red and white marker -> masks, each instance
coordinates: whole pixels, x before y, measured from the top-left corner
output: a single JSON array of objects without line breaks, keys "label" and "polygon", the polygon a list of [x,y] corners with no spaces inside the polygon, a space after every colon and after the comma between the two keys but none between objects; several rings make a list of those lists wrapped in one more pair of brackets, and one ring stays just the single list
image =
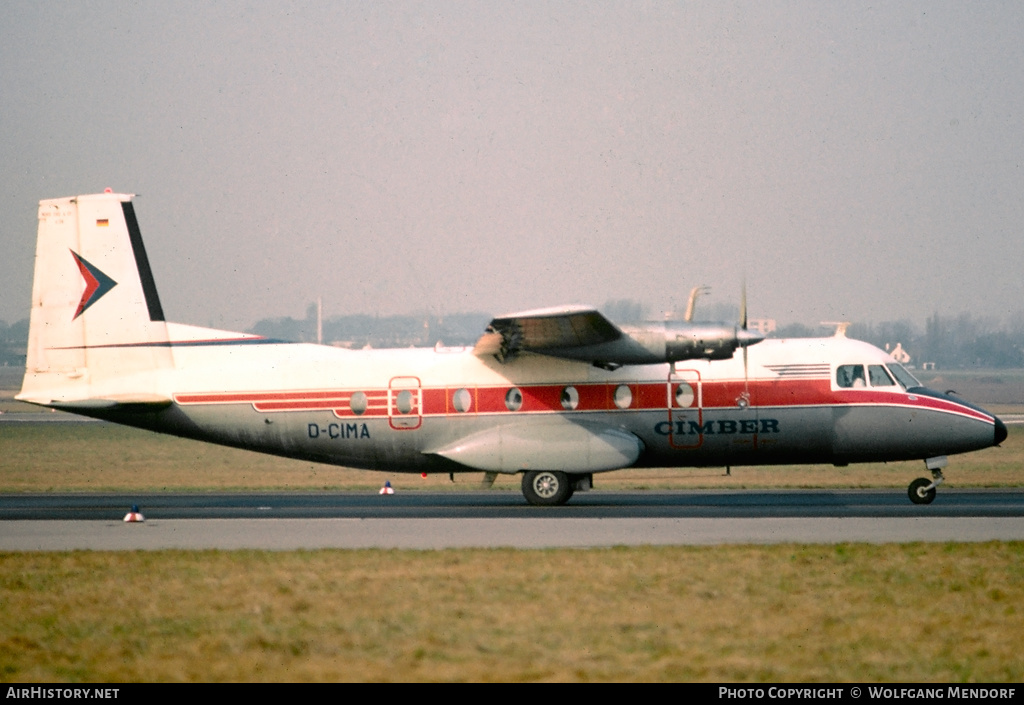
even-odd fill
[{"label": "red and white marker", "polygon": [[145,521],[145,518],[139,510],[138,505],[132,505],[131,509],[125,516],[123,521],[127,523],[140,523]]},{"label": "red and white marker", "polygon": [[395,492],[394,488],[391,486],[390,481],[386,481],[384,486],[380,489],[379,494],[382,495],[393,495]]}]

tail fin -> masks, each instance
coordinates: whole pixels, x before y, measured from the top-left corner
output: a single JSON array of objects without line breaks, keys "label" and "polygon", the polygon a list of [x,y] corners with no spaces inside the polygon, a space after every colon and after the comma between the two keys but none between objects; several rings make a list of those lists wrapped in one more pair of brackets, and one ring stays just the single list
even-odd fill
[{"label": "tail fin", "polygon": [[88,408],[128,403],[151,403],[166,399],[159,392],[159,372],[174,368],[166,324],[129,195],[108,193],[40,201],[39,223],[26,373],[19,399],[46,405]]}]

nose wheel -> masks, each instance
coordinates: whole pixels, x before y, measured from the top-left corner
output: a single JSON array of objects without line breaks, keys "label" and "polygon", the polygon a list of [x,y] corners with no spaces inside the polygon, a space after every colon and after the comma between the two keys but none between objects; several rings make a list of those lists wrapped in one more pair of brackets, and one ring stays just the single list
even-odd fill
[{"label": "nose wheel", "polygon": [[911,482],[908,488],[908,495],[910,500],[916,504],[930,504],[936,496],[935,483],[927,478],[919,478]]},{"label": "nose wheel", "polygon": [[930,504],[935,499],[937,486],[944,480],[941,469],[932,470],[933,480],[922,478],[915,479],[908,487],[908,495],[910,500],[916,504]]}]

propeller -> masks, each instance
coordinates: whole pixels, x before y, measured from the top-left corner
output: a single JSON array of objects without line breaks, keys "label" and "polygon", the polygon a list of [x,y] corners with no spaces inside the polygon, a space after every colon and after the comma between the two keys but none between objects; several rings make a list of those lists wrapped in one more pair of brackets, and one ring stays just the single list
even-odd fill
[{"label": "propeller", "polygon": [[750,333],[748,327],[747,294],[745,277],[741,287],[740,324],[736,334],[737,340],[743,351],[744,385],[744,391],[737,401],[738,406],[745,409],[750,403],[748,361],[748,349],[750,344],[761,340],[763,336],[759,337]]}]

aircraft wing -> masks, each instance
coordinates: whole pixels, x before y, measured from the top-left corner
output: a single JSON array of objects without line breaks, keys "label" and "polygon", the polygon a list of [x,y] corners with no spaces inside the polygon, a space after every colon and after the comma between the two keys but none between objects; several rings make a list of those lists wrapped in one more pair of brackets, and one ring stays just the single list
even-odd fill
[{"label": "aircraft wing", "polygon": [[500,362],[509,362],[523,351],[582,361],[647,361],[650,356],[645,349],[593,307],[577,306],[542,309],[510,314],[494,318],[475,346],[475,353],[480,356],[494,355]]}]

